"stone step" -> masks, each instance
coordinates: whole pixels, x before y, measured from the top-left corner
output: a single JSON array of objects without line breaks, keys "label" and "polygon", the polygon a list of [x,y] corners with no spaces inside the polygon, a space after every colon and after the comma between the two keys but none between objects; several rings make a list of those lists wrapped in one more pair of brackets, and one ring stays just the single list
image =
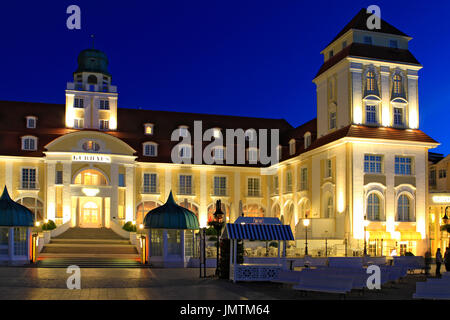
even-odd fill
[{"label": "stone step", "polygon": [[61,244],[63,245],[50,244],[43,247],[42,253],[52,253],[73,254],[78,253],[101,254],[138,254],[136,247],[132,245],[115,245],[113,246],[109,245],[105,246],[101,245],[90,245],[86,246],[82,245],[73,245],[75,246]]},{"label": "stone step", "polygon": [[93,239],[64,239],[52,238],[50,244],[107,244],[111,245],[122,244],[130,244],[130,240],[110,240],[106,239],[102,240],[101,239],[97,240]]},{"label": "stone step", "polygon": [[138,259],[103,258],[43,258],[45,259],[40,258],[36,264],[36,267],[43,268],[66,268],[73,265],[77,266],[81,268],[138,268],[147,267],[146,265],[142,265]]},{"label": "stone step", "polygon": [[132,254],[113,254],[109,253],[109,254],[87,253],[44,253],[40,252],[38,257],[43,259],[50,258],[62,258],[66,259],[75,258],[75,259],[82,258],[96,258],[107,259],[111,258],[128,259],[140,259],[139,255],[134,253]]},{"label": "stone step", "polygon": [[125,240],[110,229],[106,228],[81,228],[77,227],[75,228],[70,228],[65,232],[55,238],[58,239],[87,239],[98,240],[102,239],[111,240]]}]

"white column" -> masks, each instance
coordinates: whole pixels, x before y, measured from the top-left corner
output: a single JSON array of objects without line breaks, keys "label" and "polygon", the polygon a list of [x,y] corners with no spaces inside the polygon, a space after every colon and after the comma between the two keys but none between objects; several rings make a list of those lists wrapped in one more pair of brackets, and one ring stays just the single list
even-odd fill
[{"label": "white column", "polygon": [[116,130],[117,128],[117,97],[109,97],[110,114],[109,125],[110,129],[112,130]]},{"label": "white column", "polygon": [[[72,205],[70,188],[71,180],[71,161],[64,161],[63,164],[63,195],[62,193],[63,199],[62,198],[63,204],[63,223],[70,221],[71,217],[71,207]],[[55,174],[55,172],[53,169],[53,174]],[[53,183],[55,181],[54,177],[53,179]]]},{"label": "white column", "polygon": [[389,78],[390,72],[389,67],[382,66],[380,71],[381,77],[381,100],[382,98],[381,107],[381,121],[383,126],[391,126],[392,123],[391,118],[390,103],[389,82]]},{"label": "white column", "polygon": [[363,118],[362,91],[363,87],[362,86],[362,64],[358,63],[351,63],[350,69],[352,82],[352,122],[356,124],[362,124]]},{"label": "white column", "polygon": [[200,173],[200,201],[199,206],[200,204],[199,213],[199,222],[201,227],[206,227],[207,225],[207,194],[208,190],[207,189],[207,173],[205,170],[201,170]]},{"label": "white column", "polygon": [[413,70],[407,70],[408,86],[408,95],[407,99],[408,99],[409,123],[409,127],[413,129],[419,128],[419,117],[418,94],[418,75],[417,71]]},{"label": "white column", "polygon": [[[116,220],[118,217],[118,191],[119,193],[118,186],[118,179],[119,171],[118,164],[112,162],[111,167],[111,174],[110,178],[111,184],[111,200],[110,205],[111,203],[110,211],[111,219],[115,218]],[[128,185],[125,186],[128,187]]]},{"label": "white column", "polygon": [[[172,176],[171,169],[169,168],[165,168],[165,180],[164,191],[165,195],[164,197],[164,201],[166,201],[172,189]],[[174,191],[175,193],[175,190]]]},{"label": "white column", "polygon": [[240,172],[236,170],[234,174],[234,199],[233,204],[234,208],[234,212],[230,218],[229,224],[230,223],[232,223],[238,218],[240,214],[239,209],[239,203],[241,199],[241,183]]},{"label": "white column", "polygon": [[126,165],[126,211],[125,215],[126,219],[126,222],[135,220],[134,213],[135,215],[134,196],[134,166],[132,165]]},{"label": "white column", "polygon": [[56,199],[55,192],[55,177],[56,163],[53,161],[47,161],[47,175],[46,184],[47,182],[46,189],[46,218],[49,220],[55,221],[56,203],[55,204]]}]

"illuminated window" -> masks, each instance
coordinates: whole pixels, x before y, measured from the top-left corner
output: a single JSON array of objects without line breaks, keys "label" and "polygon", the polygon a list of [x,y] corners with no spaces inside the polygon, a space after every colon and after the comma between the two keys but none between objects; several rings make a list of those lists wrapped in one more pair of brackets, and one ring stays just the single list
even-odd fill
[{"label": "illuminated window", "polygon": [[143,193],[154,194],[158,192],[157,183],[157,174],[153,173],[144,173],[143,178]]},{"label": "illuminated window", "polygon": [[324,214],[324,218],[332,218],[334,214],[334,202],[333,197],[330,193],[327,198],[326,198]]},{"label": "illuminated window", "polygon": [[289,151],[290,155],[294,155],[296,151],[296,143],[295,139],[291,139],[289,143]]},{"label": "illuminated window", "polygon": [[330,131],[331,129],[335,129],[336,127],[336,112],[330,112],[329,121],[329,127]]},{"label": "illuminated window", "polygon": [[377,109],[376,105],[367,105],[366,108],[366,123],[369,124],[377,124]]},{"label": "illuminated window", "polygon": [[82,98],[75,98],[74,101],[74,108],[84,108],[84,99]]},{"label": "illuminated window", "polygon": [[394,126],[403,126],[403,108],[398,107],[394,107],[393,109],[394,113]]},{"label": "illuminated window", "polygon": [[21,189],[29,189],[33,190],[34,189],[38,189],[37,178],[37,169],[33,168],[22,168],[21,177]]},{"label": "illuminated window", "polygon": [[274,176],[273,179],[273,192],[274,194],[278,194],[279,192],[279,180],[278,176]]},{"label": "illuminated window", "polygon": [[35,214],[35,221],[42,221],[44,216],[44,210],[43,203],[39,200],[36,198],[29,197],[25,197],[15,201],[18,203],[26,207]]},{"label": "illuminated window", "polygon": [[99,120],[99,126],[100,130],[108,130],[109,128],[109,120],[106,120],[103,119]]},{"label": "illuminated window", "polygon": [[76,177],[74,181],[75,184],[82,185],[90,185],[94,186],[107,185],[107,180],[105,176],[100,172],[96,170],[92,169],[88,169],[79,173]]},{"label": "illuminated window", "polygon": [[192,176],[190,175],[180,175],[179,178],[179,190],[178,194],[185,195],[189,195],[193,194]]},{"label": "illuminated window", "polygon": [[327,159],[325,165],[325,178],[329,178],[332,177],[332,161],[329,159]]},{"label": "illuminated window", "polygon": [[411,175],[412,173],[412,159],[413,158],[409,157],[396,156],[395,159],[395,174],[398,175]]},{"label": "illuminated window", "polygon": [[153,201],[146,201],[139,204],[136,209],[136,224],[140,224],[143,223],[143,219],[144,219],[148,212],[160,206],[157,202]]},{"label": "illuminated window", "polygon": [[292,192],[292,188],[293,182],[292,177],[292,173],[291,171],[287,171],[286,174],[286,192]]},{"label": "illuminated window", "polygon": [[301,176],[300,180],[301,182],[300,186],[300,190],[308,190],[308,169],[306,168],[301,168]]},{"label": "illuminated window", "polygon": [[364,158],[364,172],[366,173],[370,173],[381,174],[382,172],[382,156],[372,155],[365,155]]},{"label": "illuminated window", "polygon": [[264,217],[265,213],[265,211],[263,207],[257,204],[249,204],[243,206],[243,212],[245,217]]},{"label": "illuminated window", "polygon": [[367,91],[372,92],[376,90],[376,84],[375,73],[372,71],[368,71],[366,77],[366,89]]},{"label": "illuminated window", "polygon": [[380,200],[379,196],[374,193],[372,193],[368,196],[367,205],[367,216],[368,220],[373,221],[379,221],[380,219]]},{"label": "illuminated window", "polygon": [[100,150],[100,145],[94,141],[90,140],[85,142],[84,142],[82,146],[82,149],[85,151],[91,152],[92,151],[96,152]]},{"label": "illuminated window", "polygon": [[393,78],[393,91],[394,95],[401,95],[403,90],[402,89],[402,78],[399,74],[395,74]]},{"label": "illuminated window", "polygon": [[309,132],[305,133],[304,138],[304,148],[307,149],[311,144],[311,134],[312,133]]},{"label": "illuminated window", "polygon": [[84,127],[84,119],[79,118],[75,118],[74,121],[74,128],[77,129],[83,129]]},{"label": "illuminated window", "polygon": [[214,183],[213,190],[213,195],[216,196],[226,196],[227,192],[227,178],[222,176],[215,176],[213,182]]}]

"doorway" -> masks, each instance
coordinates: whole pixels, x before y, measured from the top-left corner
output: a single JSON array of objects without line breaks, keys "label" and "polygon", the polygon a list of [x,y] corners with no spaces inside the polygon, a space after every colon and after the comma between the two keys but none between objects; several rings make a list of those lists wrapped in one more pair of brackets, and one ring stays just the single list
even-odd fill
[{"label": "doorway", "polygon": [[82,209],[82,213],[81,215],[82,217],[80,226],[86,228],[96,228],[101,227],[100,211],[99,208],[95,202],[90,201],[85,203]]}]

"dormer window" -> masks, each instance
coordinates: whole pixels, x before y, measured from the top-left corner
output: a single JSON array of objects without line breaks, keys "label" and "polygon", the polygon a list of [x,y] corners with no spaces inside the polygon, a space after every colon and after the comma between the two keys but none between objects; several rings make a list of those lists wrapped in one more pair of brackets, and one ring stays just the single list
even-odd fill
[{"label": "dormer window", "polygon": [[100,100],[99,107],[100,110],[110,110],[109,101],[110,100]]},{"label": "dormer window", "polygon": [[84,99],[82,98],[75,98],[74,101],[74,108],[84,108]]},{"label": "dormer window", "polygon": [[186,126],[179,126],[179,133],[180,137],[188,137],[189,131],[188,132],[188,127]]},{"label": "dormer window", "polygon": [[37,149],[37,137],[31,136],[26,136],[22,137],[22,150],[27,151],[36,151]]},{"label": "dormer window", "polygon": [[154,128],[153,124],[149,123],[145,123],[147,124],[144,124],[144,133],[147,135],[153,135],[153,126]]},{"label": "dormer window", "polygon": [[37,118],[33,116],[27,116],[26,119],[26,127],[32,129],[36,128],[36,126]]},{"label": "dormer window", "polygon": [[294,155],[296,151],[296,143],[295,139],[291,139],[289,142],[289,153],[290,155]]},{"label": "dormer window", "polygon": [[368,36],[364,36],[364,44],[371,45],[372,45],[372,37]]},{"label": "dormer window", "polygon": [[307,149],[311,144],[311,134],[312,133],[308,132],[304,134],[304,148]]},{"label": "dormer window", "polygon": [[330,50],[329,53],[329,59],[331,59],[332,58],[334,54],[333,50]]},{"label": "dormer window", "polygon": [[144,143],[143,148],[143,152],[144,156],[155,157],[157,156],[157,144],[153,142],[146,142],[148,143]]}]

